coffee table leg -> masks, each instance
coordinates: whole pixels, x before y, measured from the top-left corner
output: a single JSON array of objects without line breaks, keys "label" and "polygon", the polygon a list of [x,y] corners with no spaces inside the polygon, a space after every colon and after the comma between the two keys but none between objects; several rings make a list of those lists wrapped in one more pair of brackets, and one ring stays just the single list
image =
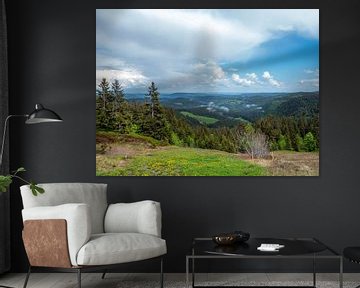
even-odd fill
[{"label": "coffee table leg", "polygon": [[342,288],[343,288],[343,259],[344,258],[340,257],[340,266],[339,281],[339,287]]},{"label": "coffee table leg", "polygon": [[189,285],[189,271],[190,257],[186,256],[186,288],[187,288],[191,287]]},{"label": "coffee table leg", "polygon": [[314,253],[313,262],[313,286],[316,287],[316,257]]},{"label": "coffee table leg", "polygon": [[192,287],[195,287],[195,258],[193,258],[192,261]]}]

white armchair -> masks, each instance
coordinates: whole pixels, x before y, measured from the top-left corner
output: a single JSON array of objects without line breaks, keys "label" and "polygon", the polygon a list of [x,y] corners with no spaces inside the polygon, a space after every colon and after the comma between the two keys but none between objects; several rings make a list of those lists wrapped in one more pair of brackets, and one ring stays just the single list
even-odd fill
[{"label": "white armchair", "polygon": [[149,259],[159,257],[161,264],[160,283],[163,288],[163,279],[162,256],[167,253],[166,241],[161,238],[161,211],[159,203],[147,200],[133,203],[107,204],[106,184],[80,183],[55,183],[38,185],[45,189],[45,194],[33,196],[28,185],[22,186],[21,191],[24,208],[22,212],[24,224],[23,237],[24,244],[30,264],[29,270],[24,284],[26,288],[31,271],[35,268],[44,267],[63,271],[78,272],[78,287],[81,288],[81,271],[106,270],[118,264]]}]

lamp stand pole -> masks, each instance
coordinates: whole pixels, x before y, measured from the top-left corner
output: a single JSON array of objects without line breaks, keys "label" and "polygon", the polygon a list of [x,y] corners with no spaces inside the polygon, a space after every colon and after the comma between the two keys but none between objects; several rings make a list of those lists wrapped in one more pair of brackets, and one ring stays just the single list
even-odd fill
[{"label": "lamp stand pole", "polygon": [[2,165],[2,164],[4,149],[5,144],[6,140],[7,130],[8,123],[11,118],[18,117],[23,117],[25,118],[29,116],[27,114],[23,114],[21,115],[11,115],[7,116],[4,123],[4,127],[2,141],[1,149],[0,154],[0,169]]}]

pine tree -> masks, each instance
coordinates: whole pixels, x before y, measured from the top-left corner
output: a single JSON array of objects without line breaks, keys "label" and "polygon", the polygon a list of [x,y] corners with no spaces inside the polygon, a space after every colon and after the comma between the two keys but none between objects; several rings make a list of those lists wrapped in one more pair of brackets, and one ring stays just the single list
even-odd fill
[{"label": "pine tree", "polygon": [[125,102],[125,97],[123,89],[119,81],[116,79],[111,85],[113,97],[114,97],[114,106],[115,110],[119,110],[123,105]]},{"label": "pine tree", "polygon": [[111,94],[110,91],[110,85],[106,78],[103,78],[101,82],[100,82],[98,86],[100,88],[97,90],[97,94],[99,98],[100,97],[102,101],[102,107],[101,107],[105,112],[108,100]]},{"label": "pine tree", "polygon": [[160,94],[158,91],[158,89],[155,85],[154,82],[151,82],[151,84],[148,88],[148,93],[146,96],[150,98],[151,116],[153,118],[155,117],[157,113],[161,113],[161,109],[160,102],[159,98]]},{"label": "pine tree", "polygon": [[311,132],[308,132],[305,136],[303,141],[304,145],[304,150],[308,152],[315,151],[317,147],[316,144],[316,140],[314,136]]},{"label": "pine tree", "polygon": [[119,81],[117,79],[112,82],[111,86],[112,92],[111,90],[112,96],[112,110],[111,114],[113,126],[114,130],[118,130],[121,133],[132,133],[133,130],[137,129],[132,126],[132,114],[129,110],[129,106],[125,99],[125,95],[122,87]]},{"label": "pine tree", "polygon": [[109,119],[107,111],[107,107],[108,101],[110,97],[110,92],[109,83],[104,77],[100,83],[99,82],[98,88],[96,91],[96,127],[100,129],[109,129]]},{"label": "pine tree", "polygon": [[279,138],[277,143],[279,150],[286,150],[287,146],[286,136],[285,138],[285,136],[281,134]]},{"label": "pine tree", "polygon": [[[143,135],[150,136],[158,140],[162,140],[167,142],[171,142],[171,126],[166,118],[165,112],[160,103],[159,98],[160,94],[157,87],[155,85],[152,81],[151,84],[148,88],[148,94],[145,95],[145,103],[143,106],[144,110],[148,112],[141,115],[141,131]],[[150,99],[150,103],[147,102],[147,99]]]}]

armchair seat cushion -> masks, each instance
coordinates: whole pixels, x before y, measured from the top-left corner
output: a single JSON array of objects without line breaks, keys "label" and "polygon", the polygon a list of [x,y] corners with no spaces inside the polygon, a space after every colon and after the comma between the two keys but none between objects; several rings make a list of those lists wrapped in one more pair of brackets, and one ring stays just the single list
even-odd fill
[{"label": "armchair seat cushion", "polygon": [[91,236],[89,241],[79,250],[77,257],[77,265],[104,265],[131,262],[148,259],[166,254],[167,251],[166,246],[166,241],[158,237],[146,234],[136,233],[105,233],[101,234],[95,234]]}]

